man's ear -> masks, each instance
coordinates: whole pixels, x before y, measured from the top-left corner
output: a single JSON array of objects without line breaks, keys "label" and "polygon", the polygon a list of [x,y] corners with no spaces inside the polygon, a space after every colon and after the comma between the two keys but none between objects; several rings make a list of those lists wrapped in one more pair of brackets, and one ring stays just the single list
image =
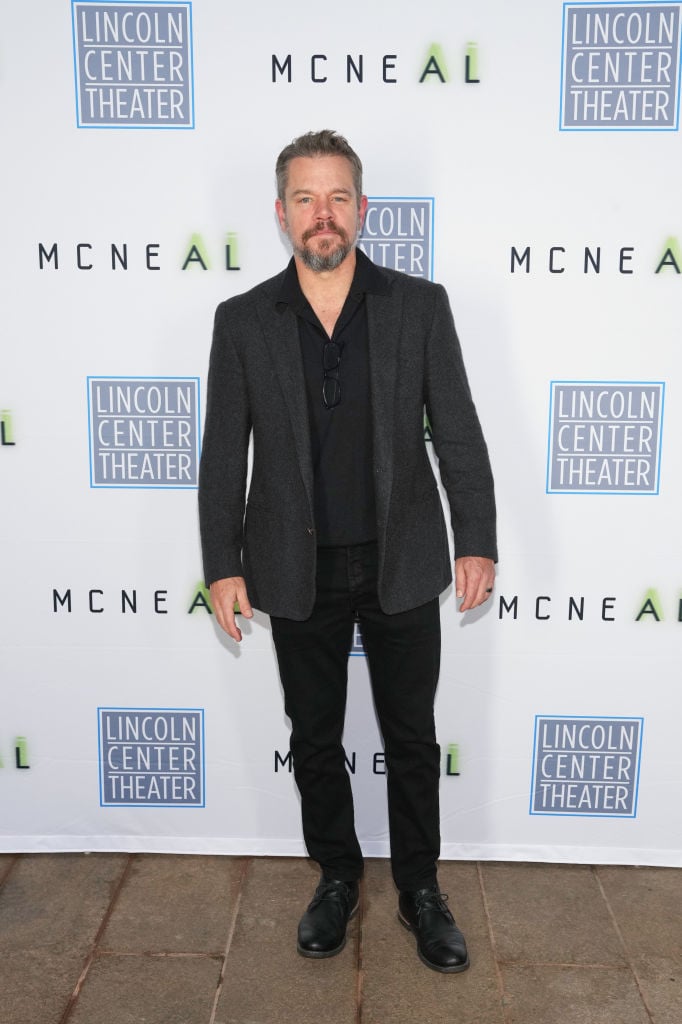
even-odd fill
[{"label": "man's ear", "polygon": [[366,195],[362,195],[360,200],[358,212],[358,226],[360,232],[364,224],[364,221],[368,204],[368,199]]},{"label": "man's ear", "polygon": [[282,201],[278,197],[275,203],[275,207],[279,223],[282,230],[286,232],[287,228],[285,207]]}]

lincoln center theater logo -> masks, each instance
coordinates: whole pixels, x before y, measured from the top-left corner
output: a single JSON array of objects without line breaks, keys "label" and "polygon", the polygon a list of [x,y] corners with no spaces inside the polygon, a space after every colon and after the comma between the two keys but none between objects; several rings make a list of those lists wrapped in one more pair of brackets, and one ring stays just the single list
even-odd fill
[{"label": "lincoln center theater logo", "polygon": [[643,718],[626,718],[546,717],[536,716],[530,814],[625,817],[636,817],[643,722]]},{"label": "lincoln center theater logo", "polygon": [[194,128],[194,119],[191,20],[191,3],[172,2],[168,3],[104,3],[87,0],[72,0],[72,7],[77,113],[77,126],[83,128]]},{"label": "lincoln center theater logo", "polygon": [[658,494],[664,386],[662,382],[635,383],[623,382],[562,382],[552,382],[551,389],[547,493]]},{"label": "lincoln center theater logo", "polygon": [[560,129],[568,130],[677,130],[679,117],[680,59],[680,3],[615,3],[579,4],[565,3],[564,8],[561,110]]},{"label": "lincoln center theater logo", "polygon": [[131,378],[89,377],[88,382],[91,487],[156,488],[193,488],[197,487],[199,452],[199,378]]},{"label": "lincoln center theater logo", "polygon": [[204,722],[204,709],[102,708],[98,709],[99,727],[100,799],[101,806],[205,807]]},{"label": "lincoln center theater logo", "polygon": [[359,246],[374,263],[415,276],[433,280],[433,216],[434,198],[369,198],[363,229],[359,241]]}]

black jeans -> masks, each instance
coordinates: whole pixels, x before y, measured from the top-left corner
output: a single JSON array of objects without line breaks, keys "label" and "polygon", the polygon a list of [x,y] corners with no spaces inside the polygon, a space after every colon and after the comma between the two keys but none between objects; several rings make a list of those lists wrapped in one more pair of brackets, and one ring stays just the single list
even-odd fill
[{"label": "black jeans", "polygon": [[356,614],[359,619],[371,677],[372,689],[385,749],[392,870],[395,883],[400,890],[412,890],[436,884],[436,864],[440,850],[439,809],[440,750],[436,742],[433,708],[440,663],[440,615],[438,598],[407,612],[387,616],[380,608],[377,596],[377,547],[375,543],[318,549],[317,596],[313,614],[303,622],[271,616],[274,640],[285,699],[285,709],[292,722],[291,745],[295,777],[301,796],[304,839],[310,856],[319,863],[326,877],[350,881],[362,874],[363,859],[355,830],[352,792],[342,744],[346,703],[348,659]]}]

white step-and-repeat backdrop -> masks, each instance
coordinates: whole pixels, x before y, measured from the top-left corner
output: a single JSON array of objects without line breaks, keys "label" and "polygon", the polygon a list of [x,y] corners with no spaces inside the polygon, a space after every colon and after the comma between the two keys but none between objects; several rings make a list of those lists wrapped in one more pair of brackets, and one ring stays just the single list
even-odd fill
[{"label": "white step-and-repeat backdrop", "polygon": [[[442,756],[442,827],[444,857],[682,865],[681,657],[682,220],[680,213],[680,3],[398,0],[387,6],[351,0],[332,12],[309,0],[263,3],[39,0],[6,7],[2,48],[4,238],[0,401],[2,500],[0,850],[131,850],[299,855],[303,850],[285,719],[267,617],[257,614],[240,649],[219,635],[201,579],[195,489],[214,306],[282,268],[289,257],[274,216],[274,158],[300,132],[329,126],[345,134],[362,157],[370,206],[361,246],[375,261],[441,282],[448,288],[496,475],[501,555],[496,592],[485,610],[460,617],[451,591],[442,600],[444,651],[437,710]],[[364,850],[371,856],[388,853],[384,766],[359,632],[352,649],[346,745]]]}]

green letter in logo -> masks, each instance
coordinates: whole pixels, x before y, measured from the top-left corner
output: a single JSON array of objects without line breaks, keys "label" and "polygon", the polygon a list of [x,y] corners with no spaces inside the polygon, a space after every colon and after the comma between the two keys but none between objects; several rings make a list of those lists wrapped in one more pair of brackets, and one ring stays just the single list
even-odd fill
[{"label": "green letter in logo", "polygon": [[241,269],[238,262],[238,248],[237,233],[231,232],[226,235],[225,252],[225,256],[226,270],[232,271]]},{"label": "green letter in logo", "polygon": [[677,274],[681,274],[682,257],[678,240],[674,236],[666,240],[666,248],[662,257],[655,271],[656,274],[660,273],[663,268],[668,267],[673,269]]},{"label": "green letter in logo", "polygon": [[196,588],[191,604],[188,610],[188,614],[192,614],[196,608],[201,607],[211,616],[213,613],[209,593],[203,583],[199,583]]},{"label": "green letter in logo", "polygon": [[13,438],[12,423],[10,410],[4,409],[0,411],[0,443],[4,446],[12,446],[16,443]]},{"label": "green letter in logo", "polygon": [[26,737],[18,736],[20,737],[16,737],[15,746],[15,756],[16,768],[25,770],[30,768],[30,764],[28,763],[27,746],[27,742]]},{"label": "green letter in logo", "polygon": [[478,75],[478,48],[476,42],[468,42],[465,59],[465,82],[471,84],[480,82]]},{"label": "green letter in logo", "polygon": [[459,776],[459,749],[458,744],[448,744],[446,762],[446,774],[449,776]]},{"label": "green letter in logo", "polygon": [[184,262],[182,266],[182,270],[186,270],[190,264],[198,263],[204,271],[210,268],[210,262],[207,256],[203,240],[199,234],[193,234],[190,240],[190,247]]},{"label": "green letter in logo", "polygon": [[646,594],[644,603],[636,617],[635,621],[639,622],[645,615],[649,615],[653,616],[654,621],[658,622],[663,619],[663,615],[660,609],[660,599],[656,589],[650,589]]},{"label": "green letter in logo", "polygon": [[419,80],[422,84],[429,75],[436,75],[442,84],[448,80],[448,73],[442,49],[438,44],[433,44],[428,52],[426,64]]}]

